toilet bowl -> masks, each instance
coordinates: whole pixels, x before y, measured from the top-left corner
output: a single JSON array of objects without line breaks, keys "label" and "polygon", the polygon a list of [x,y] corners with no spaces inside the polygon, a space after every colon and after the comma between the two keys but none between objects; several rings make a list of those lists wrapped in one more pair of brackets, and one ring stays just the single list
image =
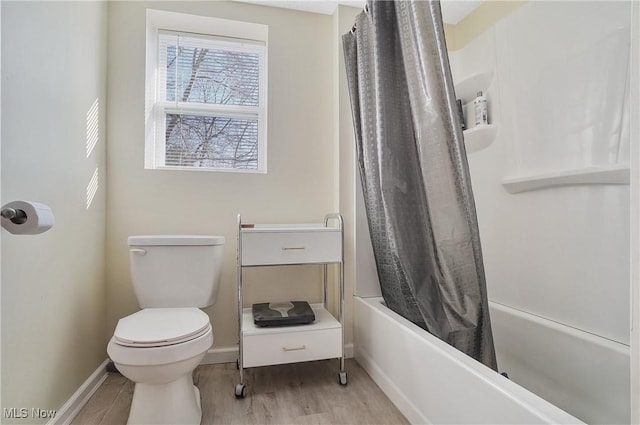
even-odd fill
[{"label": "toilet bowl", "polygon": [[213,343],[213,332],[208,316],[198,308],[148,308],[121,319],[107,348],[108,353],[119,371],[136,384],[128,424],[199,424],[201,420],[201,410],[199,390],[193,384],[192,373]]},{"label": "toilet bowl", "polygon": [[152,235],[148,236],[133,236],[128,238],[132,283],[141,310],[128,316],[121,318],[107,347],[107,352],[118,370],[136,384],[127,424],[200,424],[202,415],[199,389],[194,385],[192,374],[213,343],[213,329],[208,316],[200,308],[212,306],[216,302],[219,289],[224,238],[219,236]]}]

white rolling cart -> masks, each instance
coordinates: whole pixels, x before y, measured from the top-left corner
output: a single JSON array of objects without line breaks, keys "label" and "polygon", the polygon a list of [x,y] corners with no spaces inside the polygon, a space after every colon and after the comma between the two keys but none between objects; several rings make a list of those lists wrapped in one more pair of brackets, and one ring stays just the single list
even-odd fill
[{"label": "white rolling cart", "polygon": [[[235,386],[235,397],[242,398],[246,396],[247,390],[244,379],[244,368],[335,358],[339,359],[338,383],[346,386],[347,378],[344,366],[344,257],[343,252],[344,236],[343,219],[339,213],[325,215],[324,223],[275,225],[263,224],[243,225],[240,214],[237,219],[238,225],[237,273],[238,279],[239,356],[237,362],[241,382]],[[244,308],[242,271],[244,267],[253,267],[307,264],[323,264],[323,303],[311,305],[316,319],[312,324],[275,327],[255,327],[251,308]],[[337,320],[327,309],[327,268],[328,264],[337,264],[339,268],[339,312]]]}]

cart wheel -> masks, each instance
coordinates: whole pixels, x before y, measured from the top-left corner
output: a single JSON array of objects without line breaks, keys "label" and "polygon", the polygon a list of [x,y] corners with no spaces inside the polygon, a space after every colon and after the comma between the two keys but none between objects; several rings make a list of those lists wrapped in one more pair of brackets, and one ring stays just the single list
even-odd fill
[{"label": "cart wheel", "polygon": [[247,389],[245,385],[243,384],[237,384],[235,388],[235,397],[238,398],[245,398],[247,393]]},{"label": "cart wheel", "polygon": [[239,366],[239,359],[236,359],[236,369],[240,370],[238,369],[240,368]]},{"label": "cart wheel", "polygon": [[346,385],[347,383],[347,376],[346,372],[339,372],[339,379],[338,381],[340,385]]}]

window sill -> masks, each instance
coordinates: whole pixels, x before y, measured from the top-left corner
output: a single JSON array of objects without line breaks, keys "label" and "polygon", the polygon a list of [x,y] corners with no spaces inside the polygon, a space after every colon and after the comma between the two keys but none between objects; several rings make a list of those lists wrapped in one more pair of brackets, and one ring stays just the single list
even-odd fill
[{"label": "window sill", "polygon": [[183,171],[190,172],[194,171],[199,172],[207,172],[230,173],[255,174],[267,174],[267,170],[234,169],[219,168],[197,167],[182,167],[160,166],[151,167],[147,166],[144,170],[173,171]]}]

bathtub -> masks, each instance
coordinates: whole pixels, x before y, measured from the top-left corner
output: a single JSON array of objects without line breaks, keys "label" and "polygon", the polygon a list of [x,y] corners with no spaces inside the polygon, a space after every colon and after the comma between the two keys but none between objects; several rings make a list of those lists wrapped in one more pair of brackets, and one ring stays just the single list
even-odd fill
[{"label": "bathtub", "polygon": [[562,409],[590,424],[629,424],[631,420],[630,379],[630,353],[629,346],[522,311],[490,301],[489,304],[498,363],[500,371],[507,371],[512,380]]},{"label": "bathtub", "polygon": [[354,355],[358,362],[412,424],[569,424],[584,423],[575,417],[462,353],[385,307],[381,297],[363,298],[355,296],[354,301]]}]

